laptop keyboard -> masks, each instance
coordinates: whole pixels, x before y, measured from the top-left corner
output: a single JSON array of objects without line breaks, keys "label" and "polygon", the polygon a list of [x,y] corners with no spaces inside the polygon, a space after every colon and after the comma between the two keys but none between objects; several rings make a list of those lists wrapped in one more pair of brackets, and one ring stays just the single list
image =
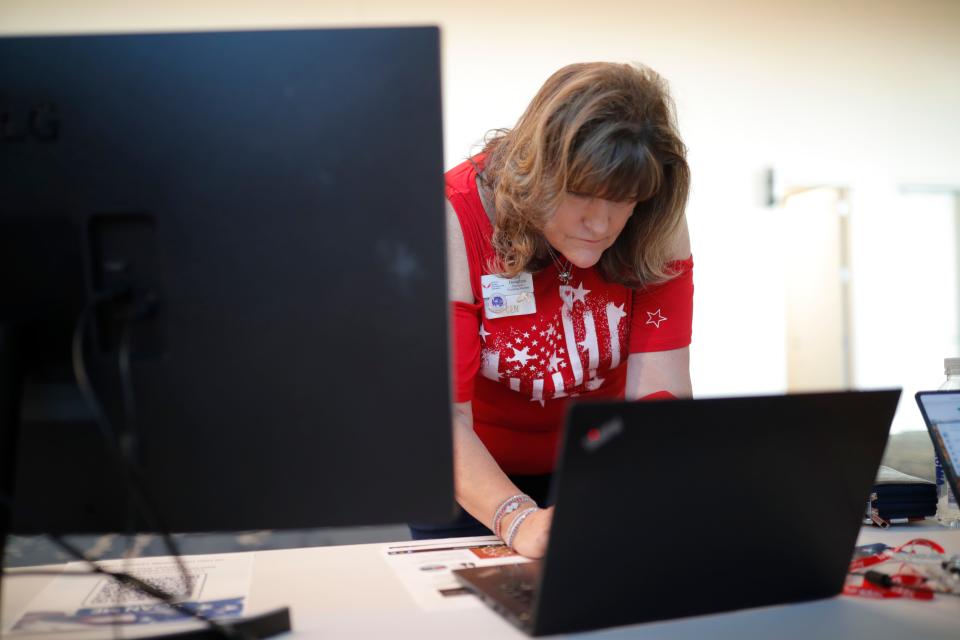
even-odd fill
[{"label": "laptop keyboard", "polygon": [[539,561],[455,570],[454,573],[463,584],[482,599],[489,606],[523,629],[528,630],[533,620],[540,580],[541,566]]},{"label": "laptop keyboard", "polygon": [[514,578],[502,582],[499,586],[500,591],[506,596],[512,599],[524,607],[531,607],[535,594],[536,585],[525,580]]}]

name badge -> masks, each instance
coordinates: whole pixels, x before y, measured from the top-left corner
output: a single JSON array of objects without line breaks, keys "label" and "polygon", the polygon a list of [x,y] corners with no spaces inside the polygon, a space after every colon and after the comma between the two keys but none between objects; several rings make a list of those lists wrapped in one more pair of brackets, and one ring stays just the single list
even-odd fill
[{"label": "name badge", "polygon": [[495,275],[485,275],[480,278],[486,316],[489,319],[531,314],[536,312],[532,274],[522,273],[510,279]]}]

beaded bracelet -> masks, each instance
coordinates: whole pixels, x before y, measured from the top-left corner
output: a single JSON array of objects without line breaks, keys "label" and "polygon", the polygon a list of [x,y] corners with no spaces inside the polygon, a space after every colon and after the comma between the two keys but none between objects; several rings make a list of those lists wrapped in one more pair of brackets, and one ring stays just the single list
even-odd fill
[{"label": "beaded bracelet", "polygon": [[520,526],[524,520],[535,512],[540,511],[539,507],[534,506],[527,509],[518,514],[512,523],[508,531],[505,543],[508,548],[513,549],[513,542],[518,532]]},{"label": "beaded bracelet", "polygon": [[534,502],[527,494],[518,494],[508,498],[501,503],[495,513],[491,529],[497,537],[502,539],[500,531],[500,525],[503,518],[510,513],[517,510],[524,502]]}]

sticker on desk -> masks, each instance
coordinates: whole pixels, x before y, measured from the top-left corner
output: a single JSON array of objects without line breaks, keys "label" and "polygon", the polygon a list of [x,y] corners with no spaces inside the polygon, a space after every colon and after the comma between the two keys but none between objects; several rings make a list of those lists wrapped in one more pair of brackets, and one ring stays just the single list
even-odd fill
[{"label": "sticker on desk", "polygon": [[452,572],[458,569],[526,562],[530,560],[511,552],[495,535],[437,540],[401,542],[383,546],[381,550],[387,562],[416,603],[424,610],[429,611],[474,608],[483,608],[482,602],[461,585]]},{"label": "sticker on desk", "polygon": [[[165,625],[165,632],[176,626],[192,628],[198,625],[189,614],[179,611],[134,587],[122,584],[107,576],[91,573],[89,564],[71,561],[27,606],[3,632],[11,634],[29,634],[81,630],[116,625],[133,628],[149,625]],[[107,571],[128,573],[158,589],[178,596],[179,602],[186,608],[214,619],[228,619],[242,616],[249,597],[253,557],[249,555],[227,554],[182,557],[183,572],[173,557],[162,557],[102,561],[97,564]]]}]

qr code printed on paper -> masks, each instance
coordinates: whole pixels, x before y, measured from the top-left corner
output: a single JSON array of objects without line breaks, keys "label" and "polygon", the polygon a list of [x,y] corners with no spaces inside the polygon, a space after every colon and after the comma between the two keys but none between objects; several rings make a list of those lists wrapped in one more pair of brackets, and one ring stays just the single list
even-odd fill
[{"label": "qr code printed on paper", "polygon": [[[107,579],[99,580],[83,603],[87,607],[103,607],[124,604],[157,603],[157,598],[143,592],[131,585],[122,584],[113,579]],[[135,574],[137,578],[156,588],[172,595],[179,601],[187,600],[198,601],[201,595],[203,585],[207,578],[207,573],[188,573],[187,577],[189,589],[185,588],[184,577],[175,569],[169,573],[159,573],[152,575]]]}]

